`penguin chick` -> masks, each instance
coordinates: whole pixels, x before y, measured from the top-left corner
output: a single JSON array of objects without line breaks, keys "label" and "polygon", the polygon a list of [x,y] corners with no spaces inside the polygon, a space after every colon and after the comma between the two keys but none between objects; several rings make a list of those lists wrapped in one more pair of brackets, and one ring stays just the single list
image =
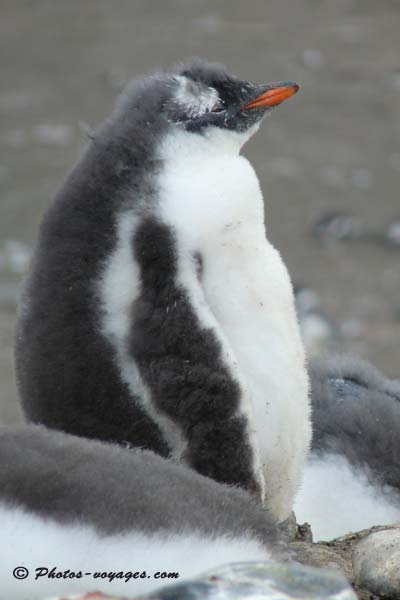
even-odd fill
[{"label": "penguin chick", "polygon": [[[137,449],[130,452],[116,445],[81,438],[31,425],[17,428],[0,427],[0,517],[1,521],[0,554],[1,600],[40,600],[45,597],[97,590],[117,596],[136,595],[185,580],[227,562],[269,559],[280,546],[268,512],[257,505],[245,491],[227,487],[151,452]],[[127,582],[123,577],[110,580],[90,576],[61,578],[41,576],[33,580],[38,567],[51,569],[54,565],[58,572],[90,573],[103,572],[125,573],[138,572],[143,575]],[[26,580],[12,576],[16,565],[23,565],[31,574]],[[153,578],[157,571],[179,574],[177,578]]]},{"label": "penguin chick", "polygon": [[17,376],[23,407],[28,420],[84,436],[144,447],[174,458],[219,481],[242,486],[264,500],[278,520],[285,520],[290,514],[310,441],[308,382],[289,276],[280,256],[265,236],[263,199],[254,169],[239,152],[272,108],[298,91],[297,83],[255,85],[232,76],[221,66],[196,61],[174,73],[153,75],[131,85],[68,178],[43,220],[20,313],[16,349]]},{"label": "penguin chick", "polygon": [[305,469],[304,484],[296,500],[295,509],[297,518],[310,522],[316,540],[331,539],[349,532],[400,521],[400,382],[387,379],[377,369],[367,362],[350,356],[334,356],[316,360],[310,367],[311,378],[313,419],[313,442],[311,454]]}]

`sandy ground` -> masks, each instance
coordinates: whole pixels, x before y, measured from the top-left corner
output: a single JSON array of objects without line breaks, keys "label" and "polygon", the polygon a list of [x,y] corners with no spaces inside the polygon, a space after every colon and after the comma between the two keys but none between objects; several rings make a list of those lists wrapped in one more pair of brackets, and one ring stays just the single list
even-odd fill
[{"label": "sandy ground", "polygon": [[[67,0],[0,0],[0,8],[0,364],[0,422],[14,422],[20,418],[12,368],[12,346],[17,289],[24,266],[24,248],[9,243],[9,239],[33,245],[40,216],[85,142],[85,130],[97,124],[110,110],[114,96],[126,79],[195,55],[226,63],[237,75],[259,82],[295,79],[303,86],[300,94],[277,110],[246,150],[259,175],[265,196],[268,235],[281,250],[295,281],[314,289],[320,300],[320,309],[339,334],[334,347],[367,356],[389,375],[400,377],[400,249],[388,249],[378,238],[390,222],[400,218],[399,182],[400,178],[400,4],[394,0],[296,0],[246,0],[198,0],[145,0]],[[370,240],[322,245],[310,235],[311,225],[329,210],[355,214],[373,235]]]}]

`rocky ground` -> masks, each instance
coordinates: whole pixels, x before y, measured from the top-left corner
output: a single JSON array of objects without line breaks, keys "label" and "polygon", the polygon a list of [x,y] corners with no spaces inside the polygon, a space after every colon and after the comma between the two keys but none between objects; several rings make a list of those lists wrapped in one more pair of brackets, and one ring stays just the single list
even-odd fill
[{"label": "rocky ground", "polygon": [[[167,587],[144,596],[133,598],[131,600],[225,600],[397,600],[400,596],[400,526],[375,527],[371,529],[349,534],[330,542],[312,543],[310,539],[311,531],[308,525],[298,529],[295,541],[290,542],[290,557],[293,562],[245,563],[225,566],[205,574],[195,580]],[[128,598],[116,598],[97,593],[93,593],[72,597],[76,600],[128,600]]]},{"label": "rocky ground", "polygon": [[329,542],[321,542],[314,544],[300,531],[297,540],[291,543],[294,559],[304,564],[322,568],[339,569],[351,584],[360,600],[377,600],[381,598],[388,598],[394,600],[400,598],[400,525],[392,525],[376,527],[347,535]]}]

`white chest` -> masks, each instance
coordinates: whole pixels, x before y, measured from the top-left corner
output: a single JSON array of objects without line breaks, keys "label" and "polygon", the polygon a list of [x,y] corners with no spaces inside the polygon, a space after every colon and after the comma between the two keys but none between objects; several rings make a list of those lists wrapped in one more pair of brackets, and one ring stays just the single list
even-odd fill
[{"label": "white chest", "polygon": [[254,428],[262,465],[267,481],[267,494],[274,498],[272,509],[283,518],[290,512],[294,495],[299,485],[310,438],[308,387],[304,355],[295,314],[292,289],[288,274],[279,254],[266,239],[263,218],[264,207],[258,180],[250,164],[243,157],[228,154],[220,156],[184,157],[168,165],[161,180],[163,218],[175,227],[179,248],[182,263],[180,268],[188,274],[186,287],[197,285],[189,275],[191,256],[196,252],[201,254],[203,261],[201,285],[204,296],[204,322],[210,324],[209,310],[220,329],[233,370],[237,369],[250,402]]}]

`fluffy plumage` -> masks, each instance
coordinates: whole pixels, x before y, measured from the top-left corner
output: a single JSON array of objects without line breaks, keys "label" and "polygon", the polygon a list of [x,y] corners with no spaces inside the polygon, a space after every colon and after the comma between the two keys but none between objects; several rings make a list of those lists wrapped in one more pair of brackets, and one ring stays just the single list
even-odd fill
[{"label": "fluffy plumage", "polygon": [[170,456],[221,482],[238,484],[267,502],[278,521],[289,517],[307,453],[310,437],[307,372],[295,313],[290,279],[279,254],[265,238],[263,201],[257,178],[248,161],[239,154],[242,146],[256,130],[267,110],[242,110],[242,106],[266,86],[256,86],[229,75],[223,67],[198,62],[175,73],[149,77],[129,89],[65,183],[43,221],[19,320],[16,357],[19,386],[25,411],[30,420],[73,433],[152,449],[164,456]]},{"label": "fluffy plumage", "polygon": [[[24,410],[29,420],[88,437],[125,442],[152,449],[165,456],[169,453],[169,448],[157,426],[121,378],[112,343],[100,330],[101,309],[96,284],[102,274],[105,262],[117,243],[117,216],[124,207],[128,189],[131,207],[137,207],[146,190],[150,198],[154,190],[148,174],[154,170],[154,146],[169,124],[154,118],[167,91],[162,80],[152,79],[134,86],[120,102],[114,114],[96,134],[95,138],[69,176],[42,221],[29,276],[21,306],[16,339],[16,358],[17,380]],[[152,122],[151,136],[142,124]]]},{"label": "fluffy plumage", "polygon": [[[1,520],[0,553],[1,599],[13,600],[28,597],[33,600],[51,595],[96,589],[117,594],[135,594],[177,581],[151,578],[131,581],[129,585],[119,579],[112,581],[85,577],[77,580],[41,579],[33,582],[35,568],[40,566],[55,567],[60,571],[146,571],[149,575],[159,570],[180,572],[179,581],[227,561],[258,560],[267,558],[275,548],[277,536],[267,511],[256,506],[253,499],[243,491],[222,485],[148,451],[134,450],[129,452],[115,445],[87,440],[36,426],[0,429],[0,514]],[[30,569],[31,575],[26,581],[17,581],[11,573],[18,564]]]},{"label": "fluffy plumage", "polygon": [[296,501],[296,512],[299,520],[307,520],[311,523],[316,539],[336,537],[350,531],[400,520],[400,382],[388,379],[368,362],[348,356],[338,356],[316,361],[311,369],[313,419],[314,432],[312,452],[306,468],[303,488]]}]

